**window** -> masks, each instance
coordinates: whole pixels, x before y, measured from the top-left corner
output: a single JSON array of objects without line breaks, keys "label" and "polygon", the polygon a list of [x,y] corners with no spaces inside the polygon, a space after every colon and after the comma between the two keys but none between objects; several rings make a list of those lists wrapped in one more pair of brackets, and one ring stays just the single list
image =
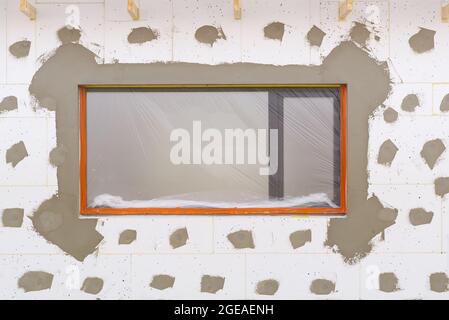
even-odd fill
[{"label": "window", "polygon": [[80,86],[80,212],[86,214],[116,214],[143,213],[166,214],[253,214],[344,213],[346,209],[346,104],[346,85],[284,85],[208,85]]}]

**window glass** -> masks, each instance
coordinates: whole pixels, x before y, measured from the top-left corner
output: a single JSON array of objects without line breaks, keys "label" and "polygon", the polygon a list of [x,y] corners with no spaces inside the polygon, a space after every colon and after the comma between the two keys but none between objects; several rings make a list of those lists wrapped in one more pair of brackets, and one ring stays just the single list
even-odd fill
[{"label": "window glass", "polygon": [[86,204],[88,208],[269,208],[296,207],[339,207],[340,166],[339,88],[296,88],[207,88],[127,89],[121,88],[99,89],[87,89],[85,110],[86,120]]}]

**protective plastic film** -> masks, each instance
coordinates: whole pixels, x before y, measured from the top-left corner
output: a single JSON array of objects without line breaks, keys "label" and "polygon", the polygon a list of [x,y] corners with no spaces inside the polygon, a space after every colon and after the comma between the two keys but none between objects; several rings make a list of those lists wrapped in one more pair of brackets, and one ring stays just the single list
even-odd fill
[{"label": "protective plastic film", "polygon": [[88,208],[297,208],[312,207],[335,208],[340,206],[340,100],[338,87],[324,88],[206,88],[190,88],[88,89],[86,96],[86,204]]}]

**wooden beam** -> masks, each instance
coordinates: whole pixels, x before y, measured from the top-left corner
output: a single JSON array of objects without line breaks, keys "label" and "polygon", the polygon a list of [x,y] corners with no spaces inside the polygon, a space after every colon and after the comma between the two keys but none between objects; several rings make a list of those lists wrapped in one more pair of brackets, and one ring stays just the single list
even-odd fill
[{"label": "wooden beam", "polygon": [[353,8],[353,0],[340,0],[339,7],[339,20],[343,22],[352,10]]},{"label": "wooden beam", "polygon": [[139,20],[139,9],[135,3],[134,0],[128,0],[128,6],[127,6],[129,14],[130,14],[133,20]]},{"label": "wooden beam", "polygon": [[449,2],[446,2],[448,3],[442,5],[441,11],[442,17],[442,22],[447,23],[449,23]]},{"label": "wooden beam", "polygon": [[19,7],[20,11],[26,15],[30,20],[35,20],[36,18],[36,11],[35,7],[30,4],[27,0],[20,0]]},{"label": "wooden beam", "polygon": [[234,17],[236,20],[240,20],[241,18],[241,11],[240,0],[233,0],[233,5]]}]

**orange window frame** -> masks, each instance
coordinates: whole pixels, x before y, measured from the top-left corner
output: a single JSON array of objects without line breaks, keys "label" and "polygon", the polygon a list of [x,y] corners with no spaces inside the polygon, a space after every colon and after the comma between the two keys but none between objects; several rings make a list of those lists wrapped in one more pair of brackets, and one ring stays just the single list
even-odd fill
[{"label": "orange window frame", "polygon": [[[278,214],[345,214],[347,210],[347,120],[347,84],[332,84],[328,85],[318,84],[314,85],[294,84],[258,85],[238,84],[226,85],[218,84],[200,85],[191,85],[79,85],[79,140],[80,144],[79,155],[79,167],[80,183],[79,185],[80,213],[84,215],[102,215],[106,214],[115,215],[140,214],[152,214],[175,215],[187,214],[194,215],[227,214],[235,215],[250,214],[258,215],[263,214],[273,215]],[[240,88],[250,87],[254,88],[295,87],[307,87],[311,88],[316,87],[338,87],[340,99],[340,186],[339,190],[340,200],[340,206],[336,208],[303,207],[295,208],[197,208],[184,208],[180,207],[166,208],[108,208],[102,207],[91,208],[87,207],[86,154],[86,97],[88,88],[146,88],[144,87],[153,88]]]}]

